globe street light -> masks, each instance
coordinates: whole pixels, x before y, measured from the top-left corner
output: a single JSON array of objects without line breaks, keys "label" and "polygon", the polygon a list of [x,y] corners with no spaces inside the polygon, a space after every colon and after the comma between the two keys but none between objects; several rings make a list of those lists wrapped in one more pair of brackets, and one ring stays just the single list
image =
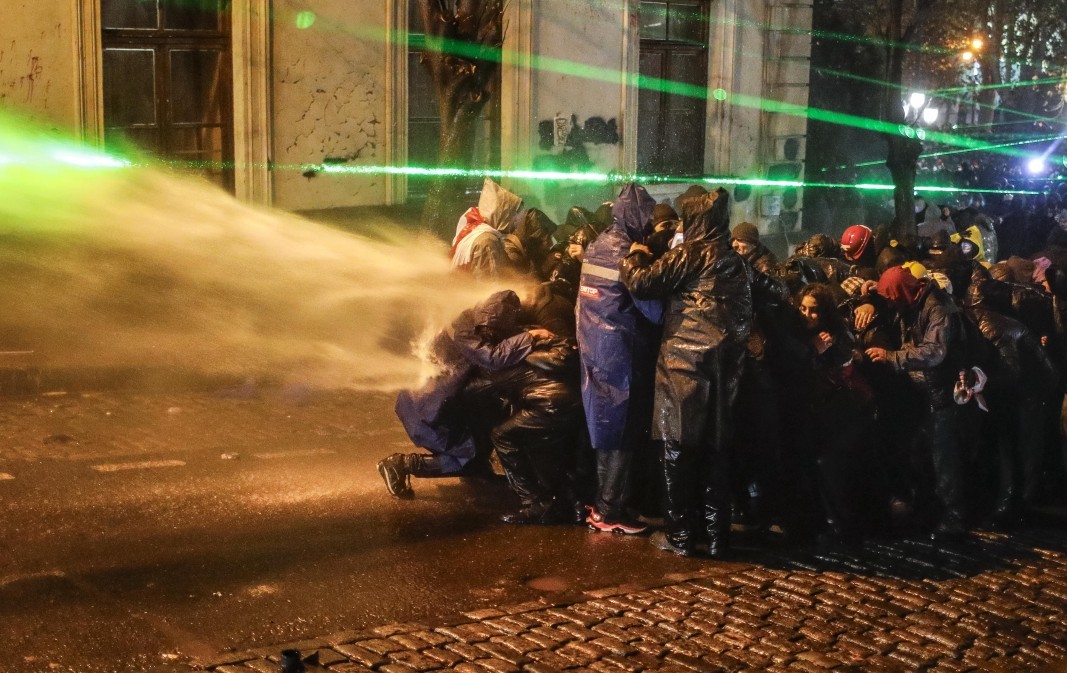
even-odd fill
[{"label": "globe street light", "polygon": [[937,120],[939,116],[939,110],[935,107],[927,107],[922,112],[922,120],[925,125],[933,125]]}]

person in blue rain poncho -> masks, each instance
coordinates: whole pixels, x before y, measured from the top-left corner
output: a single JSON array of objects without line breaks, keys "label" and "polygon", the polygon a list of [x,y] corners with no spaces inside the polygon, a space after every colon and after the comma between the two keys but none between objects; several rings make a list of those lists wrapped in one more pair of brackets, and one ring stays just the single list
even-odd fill
[{"label": "person in blue rain poncho", "polygon": [[577,323],[581,369],[581,389],[591,444],[596,453],[598,484],[596,499],[586,522],[594,529],[632,534],[642,532],[646,527],[626,513],[630,491],[630,474],[635,452],[647,449],[649,427],[651,422],[651,398],[658,331],[656,325],[661,321],[663,306],[660,300],[636,301],[619,278],[619,263],[629,252],[631,244],[644,242],[650,231],[651,217],[655,202],[642,186],[631,184],[624,188],[612,207],[612,225],[589,245],[584,256],[577,305]]}]

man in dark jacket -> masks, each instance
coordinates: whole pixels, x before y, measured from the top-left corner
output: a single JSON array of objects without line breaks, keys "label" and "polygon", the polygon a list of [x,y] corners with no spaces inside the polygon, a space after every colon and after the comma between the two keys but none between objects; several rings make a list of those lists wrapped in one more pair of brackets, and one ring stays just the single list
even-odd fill
[{"label": "man in dark jacket", "polygon": [[994,344],[994,356],[988,371],[989,379],[987,390],[991,418],[988,427],[992,437],[998,488],[991,521],[997,525],[1010,525],[1024,509],[1037,505],[1044,448],[1043,420],[1047,403],[1058,384],[1058,373],[1037,336],[1021,322],[1006,315],[1011,309],[1011,287],[976,272],[968,293],[967,310],[980,329],[984,338]]},{"label": "man in dark jacket", "polygon": [[730,492],[728,442],[733,407],[752,318],[752,270],[730,246],[728,194],[722,188],[703,196],[687,198],[681,206],[685,241],[654,262],[647,248],[636,243],[620,266],[622,281],[636,298],[669,300],[657,368],[654,410],[655,438],[662,442],[667,530],[651,536],[656,547],[686,556],[693,553],[700,537],[706,536],[709,554],[719,558],[727,552],[730,517]]},{"label": "man in dark jacket", "polygon": [[636,452],[647,448],[652,394],[652,365],[657,344],[655,324],[662,319],[662,301],[636,301],[620,280],[618,265],[634,242],[642,243],[648,234],[654,201],[643,187],[631,184],[624,188],[613,207],[613,225],[590,244],[585,253],[578,298],[577,320],[582,370],[582,392],[591,444],[596,453],[598,482],[596,501],[588,519],[589,525],[598,530],[630,534],[642,532],[646,526],[632,518],[626,512],[630,493],[630,469]]},{"label": "man in dark jacket", "polygon": [[906,372],[923,396],[927,415],[920,436],[926,450],[932,459],[935,483],[934,492],[940,502],[940,518],[933,532],[934,539],[955,539],[966,532],[964,520],[963,454],[957,440],[958,408],[953,399],[953,387],[966,366],[966,344],[962,313],[949,296],[934,282],[918,279],[903,267],[891,267],[879,278],[878,293],[890,303],[900,318],[903,348],[891,351],[878,347],[867,348],[866,354],[872,362],[884,363],[899,372]]},{"label": "man in dark jacket", "polygon": [[456,476],[477,454],[470,418],[473,410],[469,408],[471,399],[464,396],[464,391],[476,375],[489,375],[519,366],[538,344],[551,340],[554,336],[545,329],[522,329],[522,303],[512,290],[496,292],[480,304],[461,313],[448,328],[434,336],[429,353],[440,370],[419,389],[401,391],[398,395],[395,410],[413,443],[431,453],[393,454],[379,462],[377,467],[390,493],[397,498],[410,498],[414,496],[409,477],[435,477]]},{"label": "man in dark jacket", "polygon": [[748,261],[754,269],[766,274],[773,274],[779,263],[778,259],[770,249],[760,241],[758,228],[753,223],[743,222],[733,228],[731,242],[734,250]]}]

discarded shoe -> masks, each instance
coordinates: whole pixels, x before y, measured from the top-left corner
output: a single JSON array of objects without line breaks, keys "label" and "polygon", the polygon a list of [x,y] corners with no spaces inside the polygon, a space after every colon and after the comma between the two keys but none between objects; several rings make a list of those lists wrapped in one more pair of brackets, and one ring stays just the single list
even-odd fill
[{"label": "discarded shoe", "polygon": [[677,546],[671,542],[664,531],[656,531],[650,536],[649,541],[652,545],[658,549],[679,555],[688,557],[693,555],[693,550],[688,548]]},{"label": "discarded shoe", "polygon": [[410,485],[410,473],[407,468],[406,454],[395,453],[377,463],[377,469],[382,478],[389,493],[396,498],[409,499],[414,497],[414,492]]},{"label": "discarded shoe", "polygon": [[613,517],[609,518],[602,515],[597,511],[595,507],[587,506],[589,513],[585,520],[591,529],[601,532],[610,532],[629,535],[639,534],[645,532],[648,528],[648,526],[636,520],[631,519],[625,516]]}]

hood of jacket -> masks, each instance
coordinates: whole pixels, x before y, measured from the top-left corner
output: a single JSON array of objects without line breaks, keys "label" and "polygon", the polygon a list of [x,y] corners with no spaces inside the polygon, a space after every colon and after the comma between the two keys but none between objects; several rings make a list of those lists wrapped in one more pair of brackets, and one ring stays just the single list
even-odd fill
[{"label": "hood of jacket", "polygon": [[499,185],[490,179],[486,178],[479,198],[478,209],[481,215],[490,226],[499,231],[510,234],[514,217],[522,208],[522,199],[513,193]]},{"label": "hood of jacket", "polygon": [[729,194],[720,188],[703,195],[686,199],[682,205],[683,232],[686,242],[706,241],[728,246],[730,240],[729,217]]},{"label": "hood of jacket", "polygon": [[493,342],[498,341],[513,335],[519,331],[521,324],[522,307],[520,299],[513,290],[502,290],[495,293],[474,308],[472,317],[475,327]]},{"label": "hood of jacket", "polygon": [[621,233],[628,239],[634,242],[643,243],[648,234],[655,201],[647,192],[645,188],[635,183],[629,183],[622,191],[612,207],[612,230]]}]

